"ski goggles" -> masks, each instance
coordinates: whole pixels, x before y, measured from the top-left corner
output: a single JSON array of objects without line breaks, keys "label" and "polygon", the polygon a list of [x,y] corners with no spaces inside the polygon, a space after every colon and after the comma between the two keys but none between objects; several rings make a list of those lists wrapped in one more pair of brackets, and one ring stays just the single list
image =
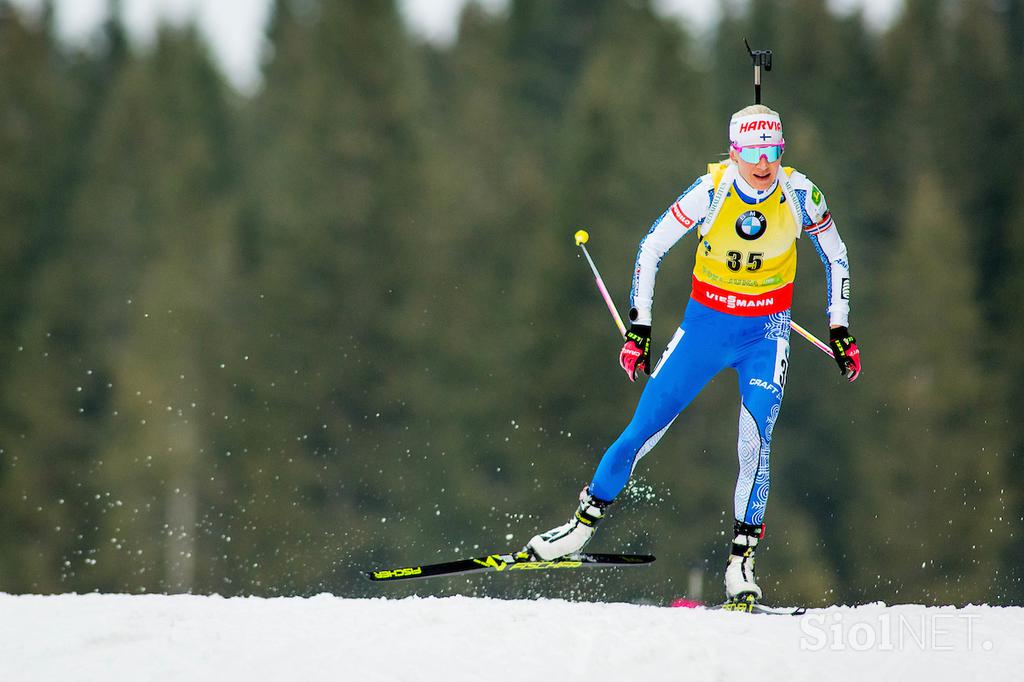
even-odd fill
[{"label": "ski goggles", "polygon": [[742,160],[748,163],[755,164],[759,163],[762,155],[769,164],[778,161],[781,157],[785,146],[784,141],[782,144],[764,145],[759,145],[739,147],[735,145],[732,146]]}]

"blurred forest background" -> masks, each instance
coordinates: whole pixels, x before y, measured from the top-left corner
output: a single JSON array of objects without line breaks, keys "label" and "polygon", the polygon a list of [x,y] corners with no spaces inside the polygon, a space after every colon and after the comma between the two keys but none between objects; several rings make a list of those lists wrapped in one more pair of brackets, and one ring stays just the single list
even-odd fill
[{"label": "blurred forest background", "polygon": [[[726,8],[713,36],[700,41],[644,0],[512,0],[501,13],[467,5],[453,45],[426,45],[407,28],[393,0],[276,0],[260,89],[249,97],[229,88],[195,29],[165,27],[147,49],[132,48],[115,13],[90,48],[71,48],[55,38],[52,9],[31,17],[0,1],[0,589],[9,592],[119,591],[281,595],[471,594],[665,602],[685,594],[718,600],[732,521],[738,394],[733,373],[718,376],[645,460],[592,545],[593,550],[651,552],[660,558],[651,569],[572,577],[536,574],[375,586],[359,571],[519,548],[535,532],[565,521],[603,451],[627,422],[643,385],[629,385],[617,365],[619,339],[571,236],[584,226],[604,278],[624,311],[637,244],[653,220],[726,148],[728,116],[752,101],[751,66],[742,41],[775,51],[763,99],[784,116],[788,163],[809,174],[825,193],[852,257],[853,332],[863,351],[864,374],[848,386],[830,360],[794,335],[787,398],[775,436],[767,541],[758,570],[772,602],[1024,603],[1024,426],[1021,422],[1024,275],[1024,1],[907,1],[896,22],[879,34],[856,15],[833,15],[823,0],[764,0]],[[666,258],[659,276],[653,339],[658,355],[679,322],[688,294],[693,245],[684,241]],[[810,244],[802,243],[795,319],[827,336],[822,268]]]}]

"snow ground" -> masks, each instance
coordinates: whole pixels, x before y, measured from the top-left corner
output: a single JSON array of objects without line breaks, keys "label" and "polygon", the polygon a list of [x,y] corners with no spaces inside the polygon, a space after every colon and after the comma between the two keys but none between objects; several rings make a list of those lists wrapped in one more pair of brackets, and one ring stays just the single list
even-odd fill
[{"label": "snow ground", "polygon": [[763,682],[810,680],[982,680],[1015,678],[1024,659],[1024,607],[972,606],[967,608],[869,605],[818,610],[801,617],[755,616],[692,609],[550,600],[510,601],[464,597],[388,599],[348,599],[331,596],[268,599],[191,596],[86,595],[0,596],[0,681],[100,680],[250,682],[260,680],[402,682],[416,680],[575,679],[656,682],[748,679]]}]

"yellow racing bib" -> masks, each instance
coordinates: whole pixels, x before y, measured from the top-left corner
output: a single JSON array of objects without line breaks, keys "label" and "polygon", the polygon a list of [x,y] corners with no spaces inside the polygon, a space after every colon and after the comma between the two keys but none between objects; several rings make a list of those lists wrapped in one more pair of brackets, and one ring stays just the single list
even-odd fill
[{"label": "yellow racing bib", "polygon": [[[797,226],[779,183],[771,194],[758,204],[747,204],[733,187],[729,190],[712,225],[705,230],[698,243],[693,275],[693,298],[714,309],[737,315],[764,315],[789,309],[792,299],[792,285],[795,278],[797,258],[796,245]],[[717,189],[728,164],[709,164],[709,171]]]}]

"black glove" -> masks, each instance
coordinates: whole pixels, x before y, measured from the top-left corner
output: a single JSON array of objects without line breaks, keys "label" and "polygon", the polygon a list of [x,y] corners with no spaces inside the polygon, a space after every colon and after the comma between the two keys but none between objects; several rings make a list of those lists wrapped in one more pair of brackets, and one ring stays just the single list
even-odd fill
[{"label": "black glove", "polygon": [[855,339],[844,326],[830,329],[830,340],[829,345],[833,352],[836,361],[842,374],[852,383],[859,376],[861,369],[860,353]]},{"label": "black glove", "polygon": [[647,325],[632,324],[625,336],[626,341],[621,350],[619,359],[620,365],[631,381],[635,381],[637,371],[642,369],[646,374],[651,375],[650,358],[651,326]]}]

